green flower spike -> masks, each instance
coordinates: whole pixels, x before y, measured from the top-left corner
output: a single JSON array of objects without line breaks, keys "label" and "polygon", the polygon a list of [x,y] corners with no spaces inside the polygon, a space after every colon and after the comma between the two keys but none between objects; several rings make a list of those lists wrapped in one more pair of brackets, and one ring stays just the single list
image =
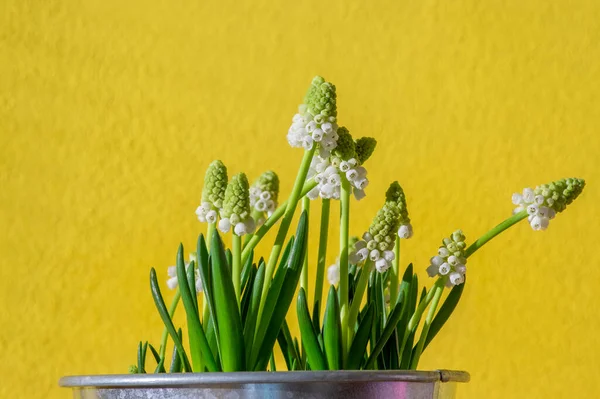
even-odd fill
[{"label": "green flower spike", "polygon": [[463,283],[466,270],[466,257],[465,252],[466,248],[465,237],[461,230],[457,230],[448,238],[444,238],[436,256],[432,257],[430,261],[431,265],[427,268],[427,272],[430,277],[439,276],[445,279],[445,284],[449,287]]},{"label": "green flower spike", "polygon": [[219,230],[226,234],[233,226],[234,233],[239,236],[246,234],[251,234],[255,228],[255,224],[250,214],[249,184],[245,173],[239,173],[232,178],[226,189],[223,203],[223,207],[220,214],[221,218],[218,225]]},{"label": "green flower spike", "polygon": [[330,116],[337,117],[336,96],[336,88],[333,84],[326,82],[324,78],[317,75],[312,81],[304,100],[308,112],[314,115],[320,114],[324,116]]},{"label": "green flower spike", "polygon": [[368,258],[375,263],[375,267],[379,272],[383,272],[391,266],[394,259],[395,255],[392,249],[396,238],[396,233],[399,226],[400,210],[396,203],[391,201],[386,201],[373,220],[368,231],[363,234],[363,241],[359,241],[354,244],[355,251],[350,254],[350,262],[357,264]]},{"label": "green flower spike", "polygon": [[411,238],[413,234],[413,230],[408,213],[405,195],[403,190],[397,181],[394,181],[387,190],[386,195],[386,201],[395,203],[400,211],[399,222],[400,226],[398,230],[398,237],[405,239]]},{"label": "green flower spike", "polygon": [[358,163],[362,165],[370,158],[376,147],[377,142],[374,138],[368,137],[362,137],[356,141],[355,150],[356,148],[356,156]]},{"label": "green flower spike", "polygon": [[249,190],[250,200],[250,207],[260,214],[266,212],[269,217],[276,208],[278,204],[279,179],[276,173],[272,171],[267,171],[260,176]]},{"label": "green flower spike", "polygon": [[514,209],[514,214],[527,210],[529,223],[534,230],[544,230],[549,226],[549,221],[555,217],[556,213],[561,212],[579,196],[585,186],[585,180],[576,178],[569,178],[556,181],[555,182],[538,186],[533,190],[530,188],[525,188],[522,194],[517,193],[513,194],[512,199],[513,204],[518,206]]},{"label": "green flower spike", "polygon": [[336,147],[338,138],[336,119],[337,114],[336,101],[336,91],[334,85],[326,81],[321,77],[317,76],[313,80],[308,90],[304,100],[304,104],[300,105],[298,112],[293,118],[291,127],[289,128],[287,136],[288,142],[292,147],[303,148],[307,150],[312,149],[314,145],[319,145],[319,154],[324,158],[328,157],[331,151]]},{"label": "green flower spike", "polygon": [[227,174],[227,170],[224,164],[219,160],[215,160],[208,166],[205,176],[201,204],[196,210],[196,215],[201,222],[215,223],[217,219],[217,210],[222,208],[228,179]]}]

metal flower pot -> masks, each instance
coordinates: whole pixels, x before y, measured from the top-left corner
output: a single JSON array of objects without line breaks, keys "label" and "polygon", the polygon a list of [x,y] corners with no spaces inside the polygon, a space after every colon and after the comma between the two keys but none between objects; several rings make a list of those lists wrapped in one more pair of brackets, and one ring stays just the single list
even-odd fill
[{"label": "metal flower pot", "polygon": [[59,384],[63,387],[73,388],[74,399],[139,399],[198,399],[202,398],[249,399],[343,399],[356,398],[435,399],[452,399],[456,397],[456,383],[469,381],[469,374],[462,371],[436,370],[438,371],[315,371],[203,373],[72,376],[61,378]]}]

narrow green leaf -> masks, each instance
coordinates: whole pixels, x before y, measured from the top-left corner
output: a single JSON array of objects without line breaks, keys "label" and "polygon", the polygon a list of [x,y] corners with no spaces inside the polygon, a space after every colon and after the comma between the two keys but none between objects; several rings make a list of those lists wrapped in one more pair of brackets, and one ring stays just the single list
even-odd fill
[{"label": "narrow green leaf", "polygon": [[213,282],[213,292],[216,314],[216,323],[218,327],[217,336],[219,344],[221,364],[224,372],[241,371],[245,369],[245,355],[243,331],[239,310],[238,303],[226,258],[222,242],[218,232],[214,230],[211,242],[211,271]]},{"label": "narrow green leaf", "polygon": [[139,342],[138,351],[138,373],[142,374],[146,374],[145,365],[146,355],[148,344],[146,341],[143,345],[141,341]]},{"label": "narrow green leaf", "polygon": [[200,372],[204,371],[204,365],[211,372],[220,371],[217,366],[204,331],[200,322],[196,299],[194,271],[195,265],[192,260],[187,270],[191,270],[192,276],[192,281],[189,285],[189,275],[186,275],[183,246],[180,244],[177,254],[176,263],[177,278],[179,282],[185,282],[179,284],[182,300],[186,314],[186,318],[188,327],[188,335],[191,355],[192,357],[192,368],[194,372]]},{"label": "narrow green leaf", "polygon": [[275,359],[273,353],[271,353],[270,360],[270,370],[271,372],[275,372],[277,371],[276,368]]},{"label": "narrow green leaf", "polygon": [[346,360],[345,370],[358,370],[365,356],[367,346],[370,336],[371,329],[374,318],[375,307],[371,302],[367,308],[365,315],[360,322],[349,351],[348,357]]},{"label": "narrow green leaf", "polygon": [[[182,371],[182,363],[181,359],[182,357],[179,352],[177,348],[177,346],[174,346],[171,363],[169,372],[172,373],[178,373]],[[183,330],[179,329],[177,334],[179,338],[179,340],[182,340],[182,331]]]},{"label": "narrow green leaf", "polygon": [[246,289],[249,278],[250,277],[253,266],[253,261],[254,251],[252,250],[248,258],[242,268],[241,275],[241,289],[242,293]]},{"label": "narrow green leaf", "polygon": [[304,289],[300,287],[297,303],[297,316],[303,345],[311,370],[328,370],[327,362],[320,348],[317,336],[313,327],[313,323],[310,317],[306,296]]},{"label": "narrow green leaf", "polygon": [[340,316],[340,312],[337,293],[335,287],[331,284],[328,296],[326,308],[324,316],[323,338],[327,362],[329,370],[338,370],[342,369],[343,365],[342,340],[342,336]]},{"label": "narrow green leaf", "polygon": [[244,325],[244,340],[245,344],[246,368],[248,370],[252,370],[251,357],[254,340],[254,336],[256,329],[256,324],[263,284],[265,277],[265,270],[266,266],[263,260],[259,265],[259,266],[256,276],[254,279],[248,313]]},{"label": "narrow green leaf", "polygon": [[321,330],[320,323],[320,301],[316,301],[313,308],[312,319],[314,331],[318,336]]},{"label": "narrow green leaf", "polygon": [[466,281],[466,278],[464,283],[453,287],[431,323],[423,349],[424,350],[437,334],[452,314],[458,303],[462,295]]},{"label": "narrow green leaf", "polygon": [[387,341],[390,337],[395,329],[398,322],[401,318],[403,314],[406,310],[406,302],[405,298],[401,295],[396,303],[393,310],[390,314],[388,321],[385,328],[381,334],[381,336],[372,350],[366,364],[365,368],[368,369],[373,365]]},{"label": "narrow green leaf", "polygon": [[249,274],[247,278],[246,285],[243,290],[242,298],[240,306],[241,310],[241,315],[242,323],[245,327],[248,311],[252,296],[252,289],[257,272],[257,268],[254,264],[250,269]]},{"label": "narrow green leaf", "polygon": [[[196,283],[195,272],[196,266],[194,261],[191,261],[189,265],[185,270],[186,280],[182,280],[187,282],[188,288],[191,295],[191,299],[192,299],[196,315],[199,314],[198,308],[198,304],[196,288]],[[179,282],[179,276],[178,279]]]},{"label": "narrow green leaf", "polygon": [[191,367],[183,346],[181,339],[178,336],[163,299],[158,283],[155,269],[151,267],[150,276],[150,282],[152,295],[160,316],[176,346],[177,346],[178,350],[183,358],[183,367],[185,371],[191,371]]},{"label": "narrow green leaf", "polygon": [[154,345],[149,344],[148,347],[149,347],[154,358],[157,363],[159,363],[161,359],[160,360],[160,356],[158,352],[153,346]]},{"label": "narrow green leaf", "polygon": [[[261,326],[265,321],[268,326],[265,331],[255,365],[254,370],[256,371],[265,369],[267,365],[269,355],[272,350],[278,334],[295,294],[298,284],[302,267],[306,253],[308,231],[308,217],[306,211],[303,211],[300,217],[296,233],[296,240],[294,240],[288,261],[283,268],[283,280],[280,287],[271,287],[279,293],[275,299],[275,306],[270,317],[266,320],[261,320]],[[265,309],[267,308],[271,294],[271,289],[269,289]],[[279,269],[273,282],[274,284],[277,279]],[[255,340],[255,344],[261,342]]]}]

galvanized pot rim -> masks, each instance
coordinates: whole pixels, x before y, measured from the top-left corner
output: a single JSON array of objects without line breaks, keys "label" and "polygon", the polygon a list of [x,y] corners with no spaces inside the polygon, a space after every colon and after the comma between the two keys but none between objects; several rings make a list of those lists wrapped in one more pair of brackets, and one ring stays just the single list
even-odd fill
[{"label": "galvanized pot rim", "polygon": [[247,384],[270,384],[332,382],[424,382],[468,382],[470,378],[469,374],[464,371],[441,370],[427,371],[397,371],[393,370],[385,371],[355,371],[304,371],[270,372],[235,372],[201,373],[153,374],[129,374],[66,376],[59,379],[59,386],[64,387],[80,387],[142,388],[163,387],[209,387]]}]

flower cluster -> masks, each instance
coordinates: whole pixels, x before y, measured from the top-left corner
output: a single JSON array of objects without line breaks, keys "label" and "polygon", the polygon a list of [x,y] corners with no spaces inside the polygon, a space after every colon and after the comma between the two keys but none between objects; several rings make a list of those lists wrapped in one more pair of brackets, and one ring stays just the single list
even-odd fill
[{"label": "flower cluster", "polygon": [[312,149],[314,145],[319,145],[319,154],[324,158],[328,156],[332,150],[336,148],[338,139],[336,119],[337,114],[336,103],[336,91],[335,86],[330,83],[325,81],[322,77],[316,76],[313,80],[304,100],[304,104],[301,104],[298,109],[298,113],[294,115],[287,136],[288,143],[293,147],[303,148],[307,150]]},{"label": "flower cluster", "polygon": [[400,213],[397,204],[387,200],[383,207],[379,210],[368,231],[363,234],[363,240],[359,241],[354,244],[354,251],[348,256],[351,263],[357,264],[368,259],[374,262],[377,270],[382,273],[390,267],[395,258],[395,254],[392,250],[398,228]]},{"label": "flower cluster", "polygon": [[386,201],[395,203],[398,208],[400,213],[399,218],[399,222],[400,226],[397,233],[399,238],[404,239],[411,238],[413,234],[413,230],[408,213],[405,194],[402,188],[397,181],[394,181],[387,190],[386,195]]},{"label": "flower cluster", "polygon": [[221,232],[226,233],[233,228],[233,232],[239,236],[246,234],[252,234],[255,229],[255,222],[250,213],[249,186],[247,178],[243,172],[233,176],[231,181],[227,186],[225,193],[223,204],[220,214],[221,219],[218,224],[218,227]]},{"label": "flower cluster", "polygon": [[448,287],[464,283],[464,278],[466,271],[466,265],[465,248],[466,250],[465,236],[461,230],[457,230],[448,238],[444,238],[436,256],[432,257],[430,261],[431,265],[427,268],[427,272],[430,277],[439,276],[447,280],[445,282]]},{"label": "flower cluster", "polygon": [[[178,280],[177,275],[176,266],[168,266],[167,273],[169,277],[167,281],[167,285],[169,289],[174,290],[178,285]],[[199,272],[199,270],[195,267],[195,284],[196,292],[199,293],[203,291],[202,281]],[[196,253],[190,253],[189,262],[185,263],[185,266],[186,272],[190,266],[192,261],[196,262]]]},{"label": "flower cluster", "polygon": [[[365,194],[364,190],[369,183],[367,176],[367,171],[362,165],[372,154],[376,144],[375,140],[367,137],[362,138],[355,142],[348,130],[344,127],[340,127],[338,132],[339,136],[338,145],[331,156],[324,158],[319,155],[313,158],[307,178],[313,178],[318,185],[306,195],[311,199],[315,199],[319,197],[326,199],[339,199],[343,177],[350,183],[354,195],[357,200],[364,198]],[[360,142],[360,154],[357,150]]]},{"label": "flower cluster", "polygon": [[556,181],[555,182],[538,186],[534,189],[529,188],[525,188],[521,194],[517,193],[513,194],[512,199],[513,204],[517,206],[512,213],[518,213],[526,210],[528,214],[528,220],[533,230],[543,230],[547,229],[550,220],[554,218],[557,212],[561,212],[572,202],[577,198],[582,191],[585,185],[585,180],[576,178],[569,178]]},{"label": "flower cluster", "polygon": [[219,160],[214,160],[209,166],[206,172],[205,177],[201,203],[196,210],[196,214],[200,222],[216,223],[218,214],[217,211],[221,209],[222,207],[228,180],[226,166]]},{"label": "flower cluster", "polygon": [[264,214],[271,215],[278,205],[279,179],[276,173],[272,171],[267,171],[261,175],[249,190],[250,205],[252,209],[252,215],[258,225],[264,224]]}]

